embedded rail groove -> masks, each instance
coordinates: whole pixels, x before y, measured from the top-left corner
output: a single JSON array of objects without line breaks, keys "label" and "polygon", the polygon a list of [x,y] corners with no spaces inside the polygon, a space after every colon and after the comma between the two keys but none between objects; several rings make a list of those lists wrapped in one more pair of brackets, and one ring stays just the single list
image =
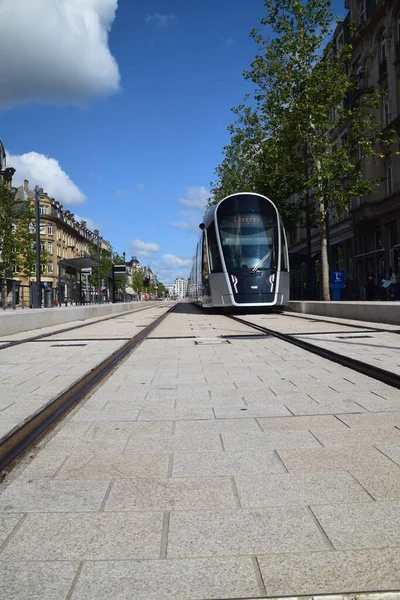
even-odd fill
[{"label": "embedded rail groove", "polygon": [[[155,306],[146,306],[109,316],[101,317],[89,323],[84,323],[64,328],[62,328],[52,332],[39,334],[35,336],[29,338],[25,338],[20,340],[14,340],[6,343],[0,347],[0,351],[5,349],[26,343],[33,342],[46,338],[78,329],[89,327],[98,323],[103,322],[114,319],[137,312],[140,312],[151,308],[155,308]],[[157,308],[161,308],[158,305]]]},{"label": "embedded rail groove", "polygon": [[229,318],[253,328],[264,333],[301,348],[314,354],[327,359],[331,361],[354,370],[362,374],[396,388],[400,390],[400,375],[391,372],[376,366],[363,362],[359,360],[341,355],[331,350],[320,347],[292,335],[279,332],[254,323],[249,322],[239,317],[228,315]]},{"label": "embedded rail groove", "polygon": [[[334,317],[331,318],[332,320],[325,318],[317,318],[321,315],[316,315],[305,313],[298,314],[294,312],[287,311],[279,312],[280,316],[299,319],[302,319],[306,321],[312,321],[330,324],[335,324],[344,327],[365,330],[369,332],[376,332],[383,333],[388,332],[398,334],[400,334],[400,329],[381,328],[359,324],[354,322],[354,320],[350,319],[351,323],[342,322],[347,320],[343,318],[342,321],[333,320]],[[385,325],[383,322],[382,325]],[[389,324],[386,326],[389,327]]]},{"label": "embedded rail groove", "polygon": [[175,309],[175,305],[158,317],[141,331],[130,339],[127,343],[114,352],[88,373],[81,378],[23,423],[3,438],[0,448],[0,472],[4,473],[12,468],[14,461],[34,443],[41,437],[59,420],[73,408],[106,376],[129,354]]}]

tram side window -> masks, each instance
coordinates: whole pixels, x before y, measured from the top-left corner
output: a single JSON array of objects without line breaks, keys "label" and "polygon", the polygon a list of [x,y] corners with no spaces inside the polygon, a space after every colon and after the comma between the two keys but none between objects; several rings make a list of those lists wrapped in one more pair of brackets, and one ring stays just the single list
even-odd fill
[{"label": "tram side window", "polygon": [[207,252],[207,241],[206,236],[204,231],[203,236],[203,240],[202,261],[202,278],[203,280],[208,277],[209,273],[208,263]]},{"label": "tram side window", "polygon": [[288,271],[288,257],[286,241],[285,233],[283,228],[281,224],[281,271]]},{"label": "tram side window", "polygon": [[215,228],[215,224],[213,221],[209,227],[208,226],[207,233],[208,248],[209,256],[211,274],[212,273],[222,272],[222,265],[218,246],[217,241]]}]

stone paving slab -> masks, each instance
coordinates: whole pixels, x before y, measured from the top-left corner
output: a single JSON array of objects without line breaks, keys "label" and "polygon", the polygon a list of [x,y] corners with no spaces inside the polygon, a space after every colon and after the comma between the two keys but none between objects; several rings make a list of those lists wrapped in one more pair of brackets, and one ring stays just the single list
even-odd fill
[{"label": "stone paving slab", "polygon": [[255,419],[248,418],[246,419],[227,419],[205,420],[190,420],[177,422],[175,426],[175,434],[178,435],[223,433],[260,433],[260,427]]},{"label": "stone paving slab", "polygon": [[9,535],[17,525],[21,519],[23,515],[11,514],[0,514],[0,545],[4,543]]},{"label": "stone paving slab", "polygon": [[18,562],[14,563],[0,563],[0,578],[2,589],[6,590],[7,596],[7,600],[66,600],[79,567],[79,562]]},{"label": "stone paving slab", "polygon": [[3,561],[52,561],[142,559],[159,559],[163,513],[146,513],[43,513],[29,514],[20,529],[12,536],[12,542],[7,544],[1,556]]},{"label": "stone paving slab", "polygon": [[231,480],[223,477],[213,478],[185,478],[153,479],[121,479],[114,482],[104,508],[105,511],[123,512],[127,511],[158,510],[198,510],[232,508],[238,507]]},{"label": "stone paving slab", "polygon": [[235,480],[242,508],[251,508],[286,505],[330,504],[344,502],[371,502],[371,497],[353,477],[347,472],[330,472],[326,473],[302,473],[278,474],[236,475]]},{"label": "stone paving slab", "polygon": [[160,561],[132,561],[97,563],[85,563],[72,596],[71,600],[108,600],[112,598],[116,600],[187,600],[203,598],[219,600],[248,595],[257,596],[261,593],[251,558],[212,558],[188,560]]},{"label": "stone paving slab", "polygon": [[317,550],[326,550],[330,547],[325,537],[318,527],[309,509],[300,507],[276,507],[266,509],[250,510],[200,511],[172,512],[170,519],[168,557],[182,557],[232,555],[250,555],[271,552],[292,552],[293,548],[304,551]]},{"label": "stone paving slab", "polygon": [[0,512],[26,513],[31,512],[47,512],[98,511],[101,507],[106,493],[110,485],[110,481],[73,481],[69,482],[45,480],[24,480],[12,482],[0,497]]},{"label": "stone paving slab", "polygon": [[217,453],[174,453],[172,476],[181,477],[204,477],[213,476],[217,477],[249,473],[281,473],[286,472],[285,468],[277,453],[272,450],[264,451],[231,452]]},{"label": "stone paving slab", "polygon": [[326,429],[327,431],[346,430],[348,426],[341,420],[340,420],[333,415],[318,415],[314,416],[303,416],[279,418],[261,418],[257,419],[263,430],[310,430],[317,429],[321,431]]},{"label": "stone paving slab", "polygon": [[233,452],[239,449],[246,450],[260,450],[292,448],[310,448],[321,447],[321,445],[312,434],[307,431],[268,431],[263,433],[252,433],[247,435],[241,434],[236,434],[224,433],[222,436],[225,450],[229,452]]},{"label": "stone paving slab", "polygon": [[360,548],[377,548],[392,547],[398,545],[400,538],[400,502],[375,502],[360,504],[339,504],[311,506],[312,510],[336,550],[348,550]]},{"label": "stone paving slab", "polygon": [[354,468],[363,469],[374,468],[384,468],[390,463],[390,459],[386,457],[374,447],[364,446],[360,448],[354,447],[339,448],[335,447],[330,448],[302,449],[288,449],[278,450],[279,455],[289,472],[302,471],[311,472],[338,471],[351,470]]},{"label": "stone paving slab", "polygon": [[[378,590],[393,590],[400,589],[400,554],[397,548],[381,548],[368,550],[325,552],[297,552],[289,554],[271,554],[257,557],[267,592],[269,597],[274,596],[309,594],[332,594]],[[364,599],[378,600],[379,596],[372,594]],[[389,598],[384,596],[381,600],[389,600]],[[351,599],[355,600],[354,594]]]},{"label": "stone paving slab", "polygon": [[205,452],[222,450],[221,440],[218,434],[199,434],[195,435],[188,435],[160,436],[149,436],[133,437],[129,440],[125,450],[125,454],[149,453],[191,452]]}]

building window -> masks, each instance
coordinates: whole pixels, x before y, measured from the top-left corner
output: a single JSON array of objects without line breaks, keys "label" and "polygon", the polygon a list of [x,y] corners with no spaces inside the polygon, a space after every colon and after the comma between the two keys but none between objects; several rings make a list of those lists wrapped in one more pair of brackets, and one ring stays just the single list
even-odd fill
[{"label": "building window", "polygon": [[46,207],[42,205],[39,206],[39,211],[41,215],[43,215],[47,213],[47,207]]},{"label": "building window", "polygon": [[41,264],[41,272],[42,274],[46,273],[46,269],[47,265],[45,264]]},{"label": "building window", "polygon": [[45,235],[46,231],[46,224],[44,223],[40,223],[40,235]]},{"label": "building window", "polygon": [[48,235],[53,235],[53,227],[52,225],[48,225],[47,230],[48,228]]},{"label": "building window", "polygon": [[392,157],[390,156],[386,158],[386,176],[387,190],[387,194],[390,195],[393,193],[393,182],[392,161]]},{"label": "building window", "polygon": [[380,75],[381,76],[387,73],[387,47],[386,34],[384,33],[381,38],[380,57],[379,73]]},{"label": "building window", "polygon": [[41,243],[40,246],[41,252],[45,252],[45,243]]},{"label": "building window", "polygon": [[360,5],[359,22],[360,24],[364,22],[366,18],[366,8],[365,4],[366,4],[365,0],[361,0]]},{"label": "building window", "polygon": [[358,84],[359,89],[364,89],[366,86],[366,79],[365,68],[361,65],[358,63],[355,68],[356,76]]},{"label": "building window", "polygon": [[396,53],[396,58],[400,58],[400,13],[399,11],[397,22],[397,34]]},{"label": "building window", "polygon": [[378,250],[382,249],[383,245],[382,247],[381,229],[379,228],[375,230],[375,249]]},{"label": "building window", "polygon": [[49,254],[52,254],[53,252],[53,244],[50,242],[49,241],[47,249]]},{"label": "building window", "polygon": [[389,102],[389,98],[388,94],[385,94],[382,98],[382,119],[384,124],[387,125],[390,123]]},{"label": "building window", "polygon": [[49,263],[48,266],[48,272],[49,274],[53,274],[53,263]]}]

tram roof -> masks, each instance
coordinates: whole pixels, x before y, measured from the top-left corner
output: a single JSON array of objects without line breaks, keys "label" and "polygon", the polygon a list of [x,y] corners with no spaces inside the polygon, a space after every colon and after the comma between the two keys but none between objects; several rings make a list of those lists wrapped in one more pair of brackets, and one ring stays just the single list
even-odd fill
[{"label": "tram roof", "polygon": [[272,204],[279,215],[279,212],[274,202],[264,195],[253,192],[237,192],[237,193],[229,195],[222,199],[217,203],[208,207],[204,216],[203,221],[206,229],[210,223],[214,220],[215,213],[220,204],[233,197],[238,196],[256,196],[262,198],[266,200]]}]

